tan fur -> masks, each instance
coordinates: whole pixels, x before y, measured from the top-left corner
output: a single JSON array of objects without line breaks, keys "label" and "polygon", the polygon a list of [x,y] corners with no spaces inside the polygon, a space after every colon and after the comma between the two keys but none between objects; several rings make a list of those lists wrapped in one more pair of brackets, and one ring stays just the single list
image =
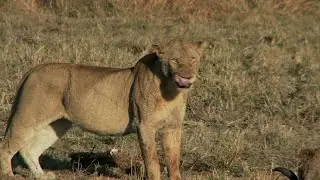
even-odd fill
[{"label": "tan fur", "polygon": [[29,10],[31,10],[32,11],[37,9],[39,4],[38,0],[14,0],[15,2],[16,7],[20,9]]},{"label": "tan fur", "polygon": [[189,86],[195,81],[197,69],[205,43],[192,43],[176,40],[170,42],[164,46],[154,46],[155,51],[145,56],[132,68],[120,69],[69,64],[48,64],[35,67],[26,75],[19,88],[8,124],[5,139],[0,150],[0,167],[3,174],[13,175],[10,162],[13,155],[19,151],[22,157],[36,177],[52,177],[52,172],[45,175],[39,164],[38,157],[70,129],[73,123],[88,131],[103,135],[122,135],[137,131],[146,169],[148,179],[160,179],[160,170],[155,139],[156,132],[161,131],[163,139],[163,148],[167,157],[170,176],[172,180],[181,178],[179,167],[180,163],[181,123],[184,117]]},{"label": "tan fur", "polygon": [[298,157],[299,157],[300,161],[298,169],[298,176],[296,176],[291,170],[284,168],[280,167],[275,171],[279,171],[286,175],[290,180],[298,179],[301,180],[316,180],[320,179],[320,149],[305,149],[301,150]]},{"label": "tan fur", "polygon": [[311,180],[320,179],[320,149],[303,149],[299,154],[300,162],[298,172],[298,176],[300,180]]}]

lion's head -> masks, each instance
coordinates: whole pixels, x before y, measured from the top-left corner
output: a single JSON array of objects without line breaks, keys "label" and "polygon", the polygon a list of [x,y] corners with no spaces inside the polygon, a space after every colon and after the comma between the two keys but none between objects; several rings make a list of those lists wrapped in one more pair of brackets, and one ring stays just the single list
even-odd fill
[{"label": "lion's head", "polygon": [[157,45],[153,46],[157,55],[160,60],[162,65],[161,69],[165,76],[172,78],[178,88],[189,88],[193,83],[196,79],[196,75],[202,53],[207,44],[206,42],[199,42],[193,43],[187,42],[180,40],[173,40],[163,46]]}]

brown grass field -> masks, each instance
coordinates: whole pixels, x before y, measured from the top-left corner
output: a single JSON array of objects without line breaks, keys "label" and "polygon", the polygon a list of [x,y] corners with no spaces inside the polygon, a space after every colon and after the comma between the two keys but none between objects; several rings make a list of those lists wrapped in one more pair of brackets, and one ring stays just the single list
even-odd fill
[{"label": "brown grass field", "polygon": [[[19,81],[28,69],[39,64],[53,62],[64,62],[116,67],[130,67],[149,51],[152,44],[158,42],[165,42],[173,38],[184,38],[190,40],[207,40],[210,45],[202,62],[198,74],[198,79],[190,94],[183,132],[181,168],[184,179],[279,179],[279,174],[270,172],[273,167],[282,166],[295,170],[298,164],[296,155],[300,149],[320,147],[320,0],[224,0],[220,1],[208,0],[178,0],[174,1],[164,0],[147,1],[143,0],[47,0],[38,4],[38,8],[23,8],[22,1],[0,0],[0,139],[4,133],[11,106]],[[54,171],[60,179],[142,179],[143,168],[136,134],[120,137],[104,137],[85,132],[78,128],[74,128],[45,153],[41,158],[44,169]],[[23,166],[18,166],[17,171],[27,178],[33,178]],[[115,158],[108,155],[108,150],[115,148],[120,151]]]}]

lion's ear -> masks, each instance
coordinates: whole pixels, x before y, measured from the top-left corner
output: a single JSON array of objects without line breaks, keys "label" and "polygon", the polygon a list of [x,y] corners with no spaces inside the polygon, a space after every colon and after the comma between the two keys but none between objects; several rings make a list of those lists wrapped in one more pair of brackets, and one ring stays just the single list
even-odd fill
[{"label": "lion's ear", "polygon": [[198,50],[198,51],[201,55],[203,51],[208,45],[209,44],[205,41],[198,41],[200,42],[196,42],[195,45],[197,46]]},{"label": "lion's ear", "polygon": [[162,53],[161,48],[162,47],[158,44],[153,44],[152,47],[152,52],[155,52],[156,53],[158,57],[160,57]]}]

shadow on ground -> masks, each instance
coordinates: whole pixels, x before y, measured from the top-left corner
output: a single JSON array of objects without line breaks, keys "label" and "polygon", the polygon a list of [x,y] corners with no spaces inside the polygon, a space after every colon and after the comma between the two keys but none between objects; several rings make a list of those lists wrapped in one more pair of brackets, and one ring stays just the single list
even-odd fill
[{"label": "shadow on ground", "polygon": [[[61,172],[66,173],[92,175],[104,176],[114,178],[120,178],[126,176],[141,176],[143,173],[143,163],[138,160],[134,160],[137,162],[132,162],[128,156],[123,154],[111,155],[105,152],[78,152],[70,154],[66,157],[63,158],[47,154],[40,156],[39,161],[42,168],[46,171]],[[211,173],[213,169],[212,166],[201,161],[197,161],[193,162],[181,162],[181,171],[191,171],[195,173]],[[14,156],[12,163],[16,173],[26,177],[32,176],[20,156]],[[161,173],[164,175],[168,173],[165,167],[165,163],[160,163],[161,169]]]},{"label": "shadow on ground", "polygon": [[[131,162],[125,163],[121,162],[117,162],[117,158],[115,156],[111,156],[109,153],[95,152],[96,153],[90,152],[79,152],[75,153],[71,153],[68,158],[62,159],[54,156],[48,155],[44,155],[40,156],[39,161],[41,166],[44,170],[55,171],[67,171],[75,173],[75,172],[79,173],[83,173],[89,175],[93,174],[111,177],[118,178],[127,175],[131,175],[140,174],[142,167],[140,163],[133,163],[133,165],[127,165]],[[26,165],[20,156],[15,156],[12,161],[13,167],[16,168],[16,172],[23,175],[28,176],[29,174],[28,170],[26,170]]]}]

